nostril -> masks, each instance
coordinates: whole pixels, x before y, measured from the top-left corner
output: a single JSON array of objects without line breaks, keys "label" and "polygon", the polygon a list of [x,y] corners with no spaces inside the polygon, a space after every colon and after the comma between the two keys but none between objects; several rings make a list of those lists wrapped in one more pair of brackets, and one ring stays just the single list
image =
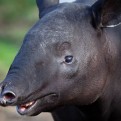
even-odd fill
[{"label": "nostril", "polygon": [[6,99],[6,102],[10,102],[14,100],[16,97],[15,93],[14,93],[11,91],[4,91],[6,92],[2,92],[4,93],[2,94],[5,101]]}]

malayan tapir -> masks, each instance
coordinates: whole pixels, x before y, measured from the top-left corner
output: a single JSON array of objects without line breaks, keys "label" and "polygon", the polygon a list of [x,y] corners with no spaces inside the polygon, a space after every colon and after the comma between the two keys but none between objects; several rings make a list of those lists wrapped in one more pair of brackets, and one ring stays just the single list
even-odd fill
[{"label": "malayan tapir", "polygon": [[38,114],[42,112],[52,112],[54,118],[58,121],[121,121],[121,24],[121,0],[100,0],[91,5],[86,5],[82,3],[78,0],[72,3],[65,3],[59,4],[59,0],[37,0],[37,4],[39,9],[39,15],[40,19],[30,30],[26,35],[21,48],[14,60],[11,66],[5,79],[0,86],[1,87],[0,104],[3,106],[16,106],[18,112],[22,115],[26,115],[33,116]]}]

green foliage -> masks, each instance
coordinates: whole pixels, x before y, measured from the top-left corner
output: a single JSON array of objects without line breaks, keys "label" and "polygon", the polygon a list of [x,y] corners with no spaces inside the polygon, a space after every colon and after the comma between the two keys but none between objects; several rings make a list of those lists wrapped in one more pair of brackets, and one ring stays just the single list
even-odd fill
[{"label": "green foliage", "polygon": [[0,41],[0,66],[2,69],[2,66],[5,72],[10,65],[18,49],[17,50],[17,45],[14,44],[7,41],[3,39],[2,40],[4,41]]},{"label": "green foliage", "polygon": [[23,19],[26,14],[27,16],[29,11],[30,13],[32,9],[35,8],[35,0],[10,0],[12,1],[6,0],[1,0],[0,3],[0,10],[2,14],[0,14],[0,19],[1,17],[3,21],[6,22],[12,22],[20,19],[20,15]]},{"label": "green foliage", "polygon": [[0,40],[3,40],[1,41],[0,42],[0,80],[4,77],[7,72],[9,67],[12,62],[12,61],[16,54],[19,47],[17,49],[17,45],[14,44],[9,41],[2,38],[0,38]]},{"label": "green foliage", "polygon": [[5,76],[14,58],[20,47],[24,37],[27,32],[32,25],[37,21],[38,17],[38,13],[36,5],[35,0],[0,0],[0,80],[2,80]]}]

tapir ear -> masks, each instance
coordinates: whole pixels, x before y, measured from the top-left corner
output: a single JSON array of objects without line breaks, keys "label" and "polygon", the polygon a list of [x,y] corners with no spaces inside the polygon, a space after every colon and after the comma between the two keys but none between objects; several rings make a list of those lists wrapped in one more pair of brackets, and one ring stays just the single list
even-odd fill
[{"label": "tapir ear", "polygon": [[94,18],[96,25],[96,26],[101,27],[114,27],[120,24],[121,24],[121,0],[99,0],[92,6],[92,10]]},{"label": "tapir ear", "polygon": [[55,5],[59,4],[59,0],[36,0],[37,5],[39,9],[39,18],[40,16],[40,15],[43,11],[44,10]]}]

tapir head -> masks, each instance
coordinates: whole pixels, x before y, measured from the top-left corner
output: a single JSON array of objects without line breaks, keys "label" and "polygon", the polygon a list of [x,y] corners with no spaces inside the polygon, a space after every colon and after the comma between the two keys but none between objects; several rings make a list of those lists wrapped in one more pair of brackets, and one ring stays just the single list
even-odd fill
[{"label": "tapir head", "polygon": [[59,0],[37,0],[37,4],[39,8],[39,13],[40,19],[32,28],[26,35],[21,48],[14,60],[11,66],[5,79],[1,84],[1,96],[0,103],[5,106],[12,105],[17,106],[17,111],[22,115],[35,115],[41,112],[46,111],[50,111],[58,107],[65,105],[86,105],[94,102],[100,97],[104,90],[107,77],[108,69],[108,65],[106,59],[106,49],[104,45],[106,41],[104,33],[104,27],[110,27],[108,26],[119,24],[119,10],[121,13],[121,6],[120,0],[105,0],[99,1],[92,6],[91,7],[83,5],[79,2],[71,3],[67,3],[59,4]]}]

